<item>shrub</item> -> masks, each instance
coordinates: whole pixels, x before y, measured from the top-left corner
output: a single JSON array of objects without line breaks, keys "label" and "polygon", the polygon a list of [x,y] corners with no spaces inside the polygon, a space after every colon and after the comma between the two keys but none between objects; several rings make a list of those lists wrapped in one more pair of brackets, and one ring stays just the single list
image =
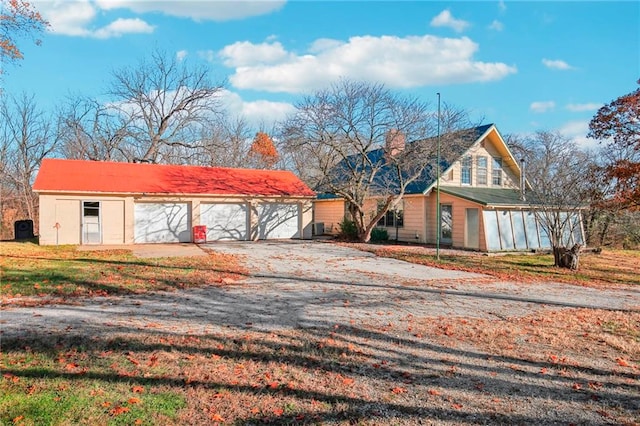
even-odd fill
[{"label": "shrub", "polygon": [[383,228],[374,228],[371,233],[371,238],[369,239],[373,242],[375,242],[388,241],[389,237],[387,229]]},{"label": "shrub", "polygon": [[339,237],[348,240],[356,240],[358,236],[357,229],[354,221],[352,221],[344,217],[339,225],[340,229]]}]

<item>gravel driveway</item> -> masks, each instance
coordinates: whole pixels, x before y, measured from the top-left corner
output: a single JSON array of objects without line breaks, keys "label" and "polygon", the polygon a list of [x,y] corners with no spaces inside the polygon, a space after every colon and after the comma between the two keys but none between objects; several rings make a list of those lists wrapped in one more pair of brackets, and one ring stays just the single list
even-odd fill
[{"label": "gravel driveway", "polygon": [[131,296],[117,296],[79,300],[72,305],[32,307],[27,308],[7,307],[0,313],[0,322],[3,335],[21,334],[27,330],[54,331],[73,330],[97,334],[116,329],[128,330],[152,327],[169,332],[205,332],[227,327],[236,327],[268,330],[301,327],[320,327],[357,322],[376,325],[408,317],[463,316],[470,318],[504,318],[524,315],[548,308],[583,307],[617,310],[638,310],[640,306],[640,292],[636,289],[597,289],[553,283],[529,284],[498,282],[485,275],[437,269],[386,258],[325,242],[288,241],[284,242],[242,242],[207,244],[203,249],[235,254],[242,257],[251,272],[247,279],[224,287],[206,287],[181,291]]}]

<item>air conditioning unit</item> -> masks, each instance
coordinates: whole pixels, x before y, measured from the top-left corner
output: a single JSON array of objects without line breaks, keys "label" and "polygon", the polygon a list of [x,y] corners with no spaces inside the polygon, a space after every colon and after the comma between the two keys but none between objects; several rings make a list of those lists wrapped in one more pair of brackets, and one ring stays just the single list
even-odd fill
[{"label": "air conditioning unit", "polygon": [[322,222],[316,222],[318,223],[313,223],[313,235],[319,236],[324,234],[324,223]]}]

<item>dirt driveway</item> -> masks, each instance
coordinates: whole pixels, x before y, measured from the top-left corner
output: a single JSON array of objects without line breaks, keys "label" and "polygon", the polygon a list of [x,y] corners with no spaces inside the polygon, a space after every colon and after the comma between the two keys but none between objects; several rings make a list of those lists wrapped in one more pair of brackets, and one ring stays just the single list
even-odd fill
[{"label": "dirt driveway", "polygon": [[356,322],[373,326],[402,320],[408,316],[431,317],[504,318],[522,316],[541,310],[575,307],[639,311],[640,293],[637,289],[597,289],[561,284],[526,284],[496,281],[488,276],[457,271],[442,270],[386,258],[329,243],[293,241],[289,242],[252,242],[207,244],[204,249],[236,254],[243,258],[251,272],[247,279],[224,287],[206,287],[169,293],[129,296],[117,296],[79,300],[71,305],[26,308],[8,307],[1,314],[3,336],[18,334],[34,328],[44,331],[72,330],[100,334],[105,331],[145,329],[151,325],[159,331],[201,333],[232,327],[267,330],[303,327],[325,327]]}]

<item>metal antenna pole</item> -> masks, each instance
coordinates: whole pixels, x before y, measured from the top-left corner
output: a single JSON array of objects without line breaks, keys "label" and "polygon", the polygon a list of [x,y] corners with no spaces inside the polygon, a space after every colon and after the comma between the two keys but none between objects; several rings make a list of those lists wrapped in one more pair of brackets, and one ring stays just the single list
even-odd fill
[{"label": "metal antenna pole", "polygon": [[438,101],[437,133],[437,153],[436,176],[436,220],[437,224],[436,229],[436,255],[438,262],[440,259],[440,245],[441,223],[440,193],[440,170],[441,154],[440,131],[440,100],[441,96],[439,92],[437,93]]},{"label": "metal antenna pole", "polygon": [[436,230],[436,259],[440,262],[440,234],[442,226],[442,218],[439,216],[443,213],[440,210],[440,92],[438,92],[438,153],[436,163]]}]

